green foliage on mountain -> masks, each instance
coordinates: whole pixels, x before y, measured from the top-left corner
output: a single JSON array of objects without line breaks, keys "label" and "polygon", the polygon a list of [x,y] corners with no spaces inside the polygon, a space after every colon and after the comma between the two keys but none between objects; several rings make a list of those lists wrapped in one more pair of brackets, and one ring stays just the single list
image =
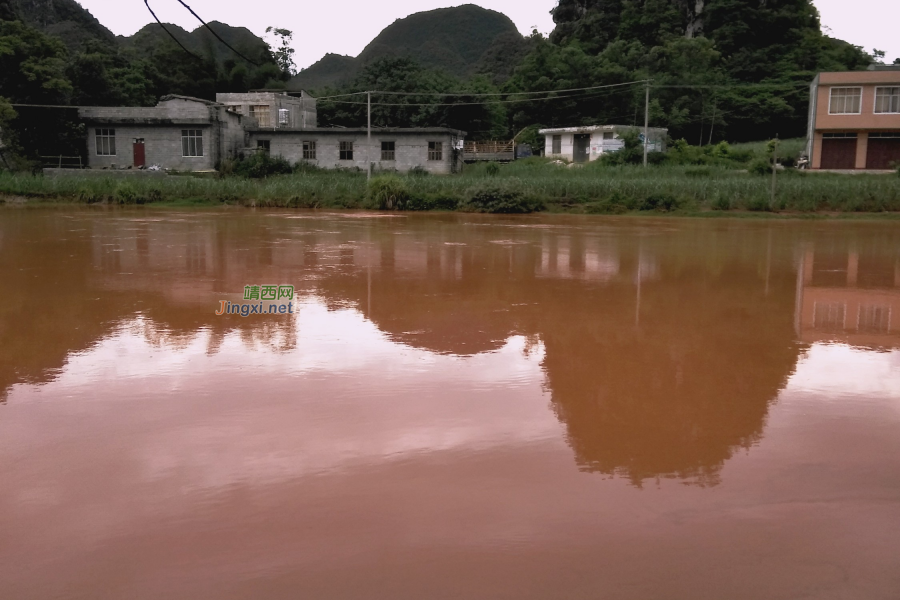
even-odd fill
[{"label": "green foliage on mountain", "polygon": [[101,40],[109,44],[114,44],[115,36],[75,0],[0,0],[0,19],[7,20],[19,19],[46,34],[59,39],[72,51],[76,51],[84,42],[93,39]]},{"label": "green foliage on mountain", "polygon": [[470,4],[461,6],[420,12],[398,20],[383,30],[356,58],[331,54],[301,72],[289,82],[288,88],[313,90],[349,83],[367,65],[381,59],[392,58],[412,59],[426,69],[439,69],[455,77],[466,77],[480,73],[504,74],[508,76],[527,50],[524,40],[511,20],[501,13]]},{"label": "green foliage on mountain", "polygon": [[[372,124],[376,127],[405,126],[418,127],[450,127],[466,131],[474,138],[504,137],[507,133],[508,117],[505,107],[500,104],[482,104],[477,97],[457,94],[452,97],[452,105],[440,94],[448,92],[497,93],[499,89],[486,77],[480,74],[467,79],[457,78],[441,70],[425,68],[411,58],[396,58],[384,57],[371,62],[360,71],[351,83],[340,88],[340,93],[359,92],[373,89],[407,95],[380,95],[373,98],[373,102],[385,104],[372,106]],[[318,106],[319,122],[320,126],[359,126],[367,122],[365,94],[341,100],[320,100]]]},{"label": "green foliage on mountain", "polygon": [[[805,126],[809,83],[817,71],[862,69],[872,60],[860,49],[822,35],[817,11],[809,0],[560,0],[553,13],[556,29],[521,65],[511,85],[519,90],[536,90],[595,85],[650,79],[657,86],[718,86],[702,88],[654,88],[650,124],[668,127],[674,137],[686,137],[693,143],[726,138],[739,140],[765,137],[802,135]],[[643,113],[643,89],[578,101],[525,108],[514,116],[514,123],[595,124]],[[641,122],[635,115],[630,122]]]}]

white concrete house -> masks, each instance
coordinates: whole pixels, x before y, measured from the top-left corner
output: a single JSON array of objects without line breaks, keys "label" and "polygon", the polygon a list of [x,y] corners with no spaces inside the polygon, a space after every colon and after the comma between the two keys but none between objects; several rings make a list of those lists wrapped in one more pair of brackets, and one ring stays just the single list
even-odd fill
[{"label": "white concrete house", "polygon": [[[592,126],[540,129],[539,133],[545,136],[545,156],[580,163],[596,160],[606,152],[613,152],[624,148],[624,143],[620,136],[628,130],[637,130],[643,140],[643,128],[623,125],[598,125]],[[665,151],[667,134],[667,128],[649,128],[648,152]]]}]

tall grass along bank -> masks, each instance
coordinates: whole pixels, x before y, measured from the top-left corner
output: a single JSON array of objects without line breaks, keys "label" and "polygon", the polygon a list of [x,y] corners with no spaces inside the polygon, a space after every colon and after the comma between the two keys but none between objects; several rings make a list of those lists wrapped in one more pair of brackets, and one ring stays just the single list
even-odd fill
[{"label": "tall grass along bank", "polygon": [[708,211],[873,212],[900,211],[900,178],[896,175],[849,175],[783,170],[778,171],[773,200],[771,176],[760,176],[723,166],[611,166],[607,165],[565,166],[538,159],[529,159],[506,165],[477,165],[467,167],[462,174],[450,176],[379,174],[368,184],[363,172],[302,170],[258,179],[235,176],[202,177],[186,176],[146,177],[120,177],[77,174],[55,177],[0,173],[0,196],[35,201],[44,200],[115,204],[227,204],[251,206],[314,208],[357,208],[405,210],[457,210],[487,212],[528,212],[539,210],[587,213],[619,213],[645,211],[690,213]]}]

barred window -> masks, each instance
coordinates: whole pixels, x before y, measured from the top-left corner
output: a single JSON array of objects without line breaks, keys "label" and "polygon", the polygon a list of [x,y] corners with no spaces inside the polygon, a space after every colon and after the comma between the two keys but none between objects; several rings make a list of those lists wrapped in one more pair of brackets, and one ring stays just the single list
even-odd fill
[{"label": "barred window", "polygon": [[875,102],[874,113],[881,114],[900,113],[900,87],[876,87]]},{"label": "barred window", "polygon": [[259,127],[271,127],[272,125],[269,105],[251,105],[249,108],[250,112],[250,116],[256,119]]},{"label": "barred window", "polygon": [[381,141],[381,161],[395,161],[395,141]]},{"label": "barred window", "polygon": [[829,114],[860,114],[861,110],[861,95],[862,89],[858,87],[833,87],[830,91],[830,97]]},{"label": "barred window", "polygon": [[353,161],[353,141],[341,141],[339,147],[339,159],[344,160]]},{"label": "barred window", "polygon": [[203,149],[202,130],[182,130],[182,142],[183,156],[188,157],[203,157]]},{"label": "barred window", "polygon": [[316,147],[316,141],[304,141],[302,144],[302,156],[304,160],[316,160],[317,156]]},{"label": "barred window", "polygon": [[428,161],[439,161],[443,160],[443,146],[442,142],[428,142]]},{"label": "barred window", "polygon": [[268,152],[271,150],[271,144],[270,140],[257,140],[257,150]]},{"label": "barred window", "polygon": [[552,154],[556,155],[561,154],[561,143],[562,135],[552,135]]},{"label": "barred window", "polygon": [[95,129],[96,147],[96,154],[99,156],[116,156],[115,135],[115,129]]}]

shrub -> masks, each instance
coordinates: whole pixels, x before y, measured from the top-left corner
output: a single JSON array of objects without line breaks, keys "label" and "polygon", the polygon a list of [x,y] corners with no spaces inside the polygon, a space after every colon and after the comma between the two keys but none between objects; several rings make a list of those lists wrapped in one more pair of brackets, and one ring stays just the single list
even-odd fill
[{"label": "shrub", "polygon": [[416,166],[408,171],[408,176],[413,177],[425,177],[431,175],[424,167],[420,166]]},{"label": "shrub", "polygon": [[500,168],[499,164],[495,162],[488,162],[485,167],[485,171],[488,176],[495,176],[499,174]]},{"label": "shrub", "polygon": [[772,170],[771,162],[767,159],[755,159],[749,164],[748,170],[751,174],[758,175],[764,175],[771,174],[771,168]]},{"label": "shrub", "polygon": [[395,175],[382,175],[372,179],[368,185],[368,197],[380,210],[401,210],[406,209],[410,196],[405,180]]},{"label": "shrub", "polygon": [[293,170],[289,162],[281,156],[271,156],[268,152],[258,151],[246,158],[241,157],[234,161],[223,161],[219,172],[224,175],[232,174],[244,177],[260,179],[275,175],[291,174]]},{"label": "shrub", "polygon": [[726,211],[731,210],[731,200],[724,196],[720,196],[712,203],[711,207],[713,210]]},{"label": "shrub", "polygon": [[771,206],[767,200],[760,198],[754,198],[747,202],[747,210],[757,212],[767,212],[772,210]]},{"label": "shrub", "polygon": [[144,200],[130,183],[123,183],[118,184],[114,192],[114,198],[117,203],[122,204],[143,204]]},{"label": "shrub", "polygon": [[543,208],[543,204],[538,200],[527,198],[521,191],[494,185],[479,188],[473,191],[469,199],[462,208],[474,212],[499,213],[529,213]]},{"label": "shrub", "polygon": [[460,198],[444,193],[426,194],[419,196],[411,196],[408,201],[406,206],[406,210],[414,211],[437,210],[456,210],[461,203]]},{"label": "shrub", "polygon": [[662,194],[650,194],[641,202],[638,208],[642,211],[661,211],[665,212],[674,210],[680,207],[681,203],[676,197],[670,194],[660,193]]}]

